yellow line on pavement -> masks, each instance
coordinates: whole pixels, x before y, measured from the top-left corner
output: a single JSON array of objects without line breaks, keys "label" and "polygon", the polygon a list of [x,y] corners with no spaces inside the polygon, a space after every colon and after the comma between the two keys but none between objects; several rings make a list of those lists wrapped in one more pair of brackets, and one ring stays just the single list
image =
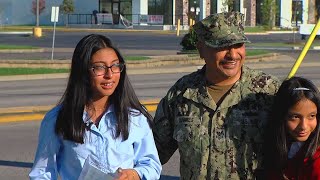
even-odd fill
[{"label": "yellow line on pavement", "polygon": [[17,115],[12,115],[0,116],[0,123],[14,122],[25,121],[29,121],[42,120],[44,116],[44,114],[42,114],[38,113],[40,114],[36,114],[24,115],[25,114]]},{"label": "yellow line on pavement", "polygon": [[[0,123],[14,122],[27,121],[33,121],[42,120],[46,112],[52,108],[54,106],[41,106],[37,107],[24,107],[8,108],[6,112],[5,109],[0,109]],[[160,100],[154,99],[156,100],[144,100],[140,102],[146,107],[146,109],[150,112],[155,112],[158,104]],[[6,115],[8,114],[14,114],[12,115]],[[33,114],[28,114],[31,113]]]},{"label": "yellow line on pavement", "polygon": [[25,113],[32,113],[45,112],[53,108],[55,106],[53,105],[49,105],[47,106],[26,106],[16,107],[4,108],[0,108],[0,115],[10,114]]},{"label": "yellow line on pavement", "polygon": [[147,105],[146,107],[149,112],[155,112],[157,107],[157,105]]}]

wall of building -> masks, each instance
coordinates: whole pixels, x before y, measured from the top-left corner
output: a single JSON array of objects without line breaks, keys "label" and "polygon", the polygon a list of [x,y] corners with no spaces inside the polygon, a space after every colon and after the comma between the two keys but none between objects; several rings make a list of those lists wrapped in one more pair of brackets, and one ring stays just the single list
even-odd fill
[{"label": "wall of building", "polygon": [[[302,0],[302,22],[299,22],[298,27],[300,23],[305,24],[315,24],[317,20],[316,19],[316,12],[317,14],[315,7],[316,1],[314,0]],[[286,28],[290,28],[293,26],[295,26],[295,23],[293,19],[292,18],[292,1],[288,2],[286,1],[288,0],[281,0],[280,11],[280,27]]]},{"label": "wall of building", "polygon": [[[0,23],[3,25],[36,25],[36,16],[31,12],[32,6],[32,0],[0,0]],[[98,9],[99,5],[98,4],[98,0],[90,0],[92,1],[84,0],[74,0],[75,9],[75,13],[84,14],[92,14],[92,10]],[[46,9],[40,14],[39,21],[39,25],[52,25],[51,18],[51,6],[59,6],[62,2],[62,0],[57,0],[53,1],[47,0],[45,2]],[[59,22],[56,24],[60,25],[64,24],[64,18],[63,14],[60,9],[59,18]]]}]

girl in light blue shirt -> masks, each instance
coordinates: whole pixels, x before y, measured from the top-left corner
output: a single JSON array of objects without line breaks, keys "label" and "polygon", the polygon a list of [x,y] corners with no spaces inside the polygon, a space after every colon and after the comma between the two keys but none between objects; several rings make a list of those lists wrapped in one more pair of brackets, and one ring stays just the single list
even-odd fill
[{"label": "girl in light blue shirt", "polygon": [[63,179],[73,180],[82,179],[109,179],[129,180],[148,179],[152,180],[160,178],[161,166],[151,130],[151,116],[141,104],[138,99],[127,76],[125,62],[119,51],[115,48],[106,36],[92,34],[84,37],[76,46],[72,59],[71,70],[66,90],[58,105],[47,113],[41,124],[39,136],[39,142],[33,167],[29,175],[31,179],[57,179],[59,175]]}]

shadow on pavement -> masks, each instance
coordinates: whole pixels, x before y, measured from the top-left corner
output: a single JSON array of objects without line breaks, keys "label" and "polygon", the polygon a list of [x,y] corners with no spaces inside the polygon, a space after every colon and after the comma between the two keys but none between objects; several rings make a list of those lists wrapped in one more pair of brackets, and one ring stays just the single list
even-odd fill
[{"label": "shadow on pavement", "polygon": [[175,176],[161,175],[160,180],[179,180],[180,178],[176,176]]},{"label": "shadow on pavement", "polygon": [[5,166],[18,167],[27,168],[31,168],[33,164],[34,163],[24,162],[10,161],[0,160],[0,166]]}]

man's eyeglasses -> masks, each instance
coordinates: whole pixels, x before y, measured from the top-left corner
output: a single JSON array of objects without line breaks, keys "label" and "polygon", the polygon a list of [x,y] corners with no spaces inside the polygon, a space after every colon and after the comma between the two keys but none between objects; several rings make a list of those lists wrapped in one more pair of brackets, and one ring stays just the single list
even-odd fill
[{"label": "man's eyeglasses", "polygon": [[124,63],[117,63],[115,64],[110,65],[112,66],[98,65],[93,65],[91,68],[91,69],[95,75],[100,76],[105,75],[107,73],[108,69],[110,69],[112,73],[112,74],[117,73],[123,72],[122,71],[125,65]]}]

